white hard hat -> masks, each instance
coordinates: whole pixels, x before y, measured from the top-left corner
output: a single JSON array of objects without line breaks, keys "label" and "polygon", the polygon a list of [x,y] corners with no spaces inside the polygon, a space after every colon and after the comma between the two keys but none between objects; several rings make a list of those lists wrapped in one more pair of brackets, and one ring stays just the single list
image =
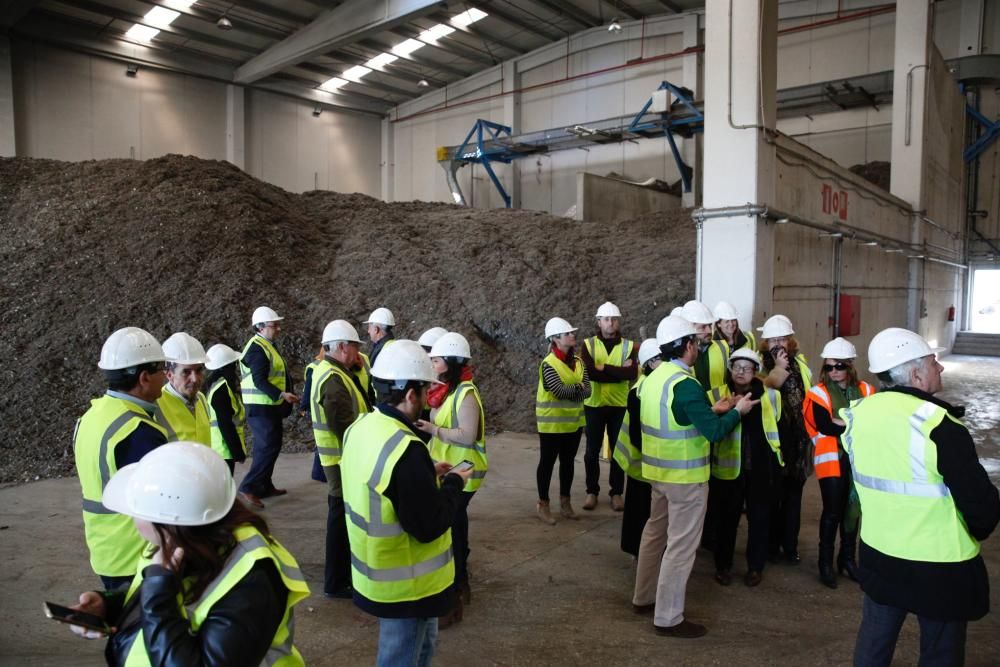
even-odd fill
[{"label": "white hard hat", "polygon": [[612,302],[604,302],[598,309],[595,317],[621,317],[620,309]]},{"label": "white hard hat", "polygon": [[325,345],[332,342],[338,342],[342,341],[360,343],[360,339],[356,330],[350,323],[344,320],[333,320],[326,325],[323,331],[321,343]]},{"label": "white hard hat", "polygon": [[724,301],[718,302],[713,310],[713,315],[716,320],[733,320],[739,318],[738,312],[734,306],[728,302]]},{"label": "white hard hat", "polygon": [[471,358],[470,346],[466,338],[457,332],[448,332],[439,338],[434,344],[429,354],[432,357],[455,357],[462,358],[467,360]]},{"label": "white hard hat", "polygon": [[661,320],[657,327],[656,334],[656,341],[658,345],[662,346],[683,338],[687,336],[693,336],[697,334],[693,324],[685,318],[673,315],[669,315]]},{"label": "white hard hat", "polygon": [[826,343],[821,353],[821,359],[833,359],[844,360],[855,359],[857,355],[855,346],[844,338],[838,337]]},{"label": "white hard hat", "polygon": [[437,326],[427,330],[419,337],[418,342],[421,346],[429,348],[433,346],[437,340],[447,333],[447,329]]},{"label": "white hard hat", "polygon": [[163,342],[162,346],[166,361],[186,365],[206,364],[208,360],[204,348],[200,342],[185,332],[176,332]]},{"label": "white hard hat", "polygon": [[647,338],[641,344],[638,353],[638,359],[640,366],[644,366],[648,361],[661,354],[660,347],[655,338]]},{"label": "white hard hat", "polygon": [[212,448],[198,443],[182,441],[162,445],[149,452],[137,463],[124,466],[109,481],[103,492],[102,504],[108,509],[121,514],[161,524],[184,526],[195,526],[213,523],[225,517],[232,507],[236,496],[236,486],[225,462]]},{"label": "white hard hat", "polygon": [[732,367],[733,362],[739,359],[743,359],[751,361],[756,364],[758,369],[763,365],[759,354],[755,351],[746,347],[733,351],[729,359],[729,366]]},{"label": "white hard hat", "polygon": [[672,309],[669,314],[671,316],[678,316],[683,317],[683,307],[681,306],[677,306]]},{"label": "white hard hat", "polygon": [[388,308],[380,307],[373,310],[368,319],[363,322],[363,324],[374,324],[382,326],[395,326],[395,319],[393,313]]},{"label": "white hard hat", "polygon": [[685,303],[680,314],[685,319],[694,324],[710,324],[715,323],[716,319],[709,308],[704,304],[696,300],[692,300]]},{"label": "white hard hat", "polygon": [[794,331],[790,319],[783,315],[778,314],[772,316],[766,320],[763,326],[757,329],[761,332],[762,338],[767,339],[793,335]]},{"label": "white hard hat", "polygon": [[433,369],[430,357],[416,341],[405,339],[397,339],[382,349],[376,360],[371,372],[373,377],[380,380],[395,381],[417,380],[426,382],[439,383]]},{"label": "white hard hat", "polygon": [[942,351],[943,348],[932,348],[923,337],[911,331],[901,328],[888,328],[875,335],[868,348],[869,370],[873,373],[882,373],[906,362],[914,360]]},{"label": "white hard hat", "polygon": [[284,319],[284,318],[280,316],[272,309],[266,306],[262,306],[255,309],[252,316],[252,325],[255,326],[269,322],[280,321]]},{"label": "white hard hat", "polygon": [[101,370],[116,370],[129,368],[143,364],[148,363],[165,361],[165,355],[159,342],[149,332],[137,327],[126,327],[116,331],[109,336],[103,344],[98,365]]},{"label": "white hard hat", "polygon": [[577,327],[573,327],[565,319],[558,317],[553,317],[546,322],[545,329],[545,338],[548,339],[554,336],[577,331]]},{"label": "white hard hat", "polygon": [[208,349],[206,354],[207,360],[206,364],[206,369],[211,370],[222,368],[241,359],[241,354],[227,345],[219,343],[212,346]]}]

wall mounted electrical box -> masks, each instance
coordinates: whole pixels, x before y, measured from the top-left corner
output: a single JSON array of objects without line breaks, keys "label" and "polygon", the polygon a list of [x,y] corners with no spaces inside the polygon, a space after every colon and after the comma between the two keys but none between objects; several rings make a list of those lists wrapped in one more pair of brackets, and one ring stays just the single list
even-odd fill
[{"label": "wall mounted electrical box", "polygon": [[841,294],[839,298],[839,327],[836,335],[845,337],[859,335],[861,330],[861,297],[857,295],[853,295]]}]

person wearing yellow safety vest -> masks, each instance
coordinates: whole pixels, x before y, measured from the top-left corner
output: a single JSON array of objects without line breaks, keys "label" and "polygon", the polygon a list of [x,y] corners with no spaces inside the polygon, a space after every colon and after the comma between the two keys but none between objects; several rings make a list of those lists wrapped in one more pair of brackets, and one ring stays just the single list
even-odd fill
[{"label": "person wearing yellow safety vest", "polygon": [[693,368],[699,353],[697,333],[693,325],[684,318],[669,315],[658,324],[656,338],[665,361],[645,379],[640,390],[642,442],[642,475],[650,481],[652,489],[651,511],[642,536],[637,565],[633,609],[638,613],[654,612],[654,626],[657,634],[679,638],[697,638],[708,632],[705,626],[687,620],[683,614],[687,582],[691,572],[700,538],[707,501],[710,470],[710,442],[722,440],[758,402],[747,395],[732,395],[712,405],[694,375]]},{"label": "person wearing yellow safety vest", "polygon": [[459,593],[453,612],[439,620],[439,627],[443,628],[462,620],[464,604],[471,602],[467,563],[470,552],[469,539],[468,506],[474,494],[481,486],[488,470],[483,406],[479,391],[473,381],[470,346],[465,337],[456,332],[447,332],[435,341],[430,352],[433,369],[442,384],[434,385],[429,391],[430,420],[417,420],[417,428],[431,435],[431,455],[433,460],[457,465],[467,460],[473,464],[472,474],[461,495],[452,529],[453,550],[455,558],[455,582]]},{"label": "person wearing yellow safety vest", "polygon": [[[130,587],[110,594],[82,593],[75,608],[105,619],[116,631],[108,638],[105,655],[109,665],[273,665],[279,667],[296,667],[306,664],[294,645],[294,606],[309,596],[309,589],[294,557],[271,536],[264,520],[236,501],[236,484],[219,454],[197,442],[169,443],[116,473],[104,491],[107,506],[130,517],[139,533],[150,542],[135,564],[136,576]],[[73,633],[91,639],[102,637],[98,632],[71,625]]]},{"label": "person wearing yellow safety vest", "polygon": [[979,546],[1000,522],[1000,495],[980,463],[972,437],[960,420],[965,410],[934,396],[942,390],[941,367],[932,349],[920,335],[901,328],[889,328],[874,336],[867,351],[870,369],[882,383],[880,392],[838,411],[847,428],[841,438],[850,461],[863,515],[859,553],[859,578],[865,597],[854,657],[855,666],[888,666],[892,661],[899,632],[908,612],[917,615],[920,628],[920,665],[963,665],[967,622],[980,619],[988,613],[990,602],[989,579]]},{"label": "person wearing yellow safety vest", "polygon": [[[818,383],[807,391],[803,405],[803,413],[806,429],[813,442],[813,463],[822,498],[823,506],[819,524],[819,547],[818,566],[821,583],[830,588],[837,588],[837,574],[846,571],[849,578],[857,581],[856,546],[858,524],[860,516],[856,493],[854,492],[849,462],[839,437],[844,431],[843,422],[835,415],[850,404],[875,393],[874,387],[858,378],[853,362],[857,355],[855,346],[844,338],[838,337],[826,343],[822,351],[823,363]],[[841,542],[837,561],[837,573],[833,568],[836,537],[839,528]]]},{"label": "person wearing yellow safety vest", "polygon": [[639,348],[638,357],[641,373],[638,379],[629,391],[626,412],[614,448],[613,457],[627,476],[620,547],[623,551],[637,557],[644,527],[649,517],[651,493],[650,483],[641,475],[641,456],[642,448],[640,413],[641,405],[638,395],[641,386],[646,378],[662,361],[660,350],[654,337],[643,341]]},{"label": "person wearing yellow safety vest", "polygon": [[274,466],[281,450],[283,437],[283,419],[288,416],[300,398],[292,392],[292,379],[285,361],[274,344],[281,331],[281,322],[284,318],[266,305],[255,309],[251,321],[256,334],[248,340],[243,349],[241,363],[241,391],[247,414],[247,421],[253,436],[253,453],[251,466],[239,489],[240,497],[253,508],[264,509],[262,498],[284,495],[288,491],[274,487],[272,478]]},{"label": "person wearing yellow safety vest", "polygon": [[187,333],[179,332],[170,336],[162,345],[166,359],[167,383],[157,403],[156,421],[167,431],[168,441],[193,441],[211,446],[211,434],[209,422],[209,407],[207,399],[201,390],[204,384],[205,364],[208,358],[201,343]]},{"label": "person wearing yellow safety vest", "polygon": [[762,573],[768,556],[769,528],[773,490],[780,480],[782,464],[778,426],[782,408],[780,394],[774,389],[766,388],[756,376],[762,365],[758,353],[748,348],[740,348],[732,353],[727,383],[708,392],[709,400],[714,403],[733,395],[746,394],[761,401],[742,417],[740,424],[723,439],[712,444],[712,455],[709,504],[714,506],[716,521],[713,553],[716,567],[715,581],[727,587],[731,582],[731,572],[739,522],[745,505],[748,524],[746,553],[747,569],[743,582],[749,587],[757,586],[762,580]]},{"label": "person wearing yellow safety vest", "polygon": [[206,381],[209,387],[208,398],[212,448],[223,457],[232,474],[236,462],[244,462],[247,454],[245,435],[246,420],[245,409],[239,389],[239,366],[240,354],[225,344],[215,344],[208,349],[206,367],[210,373]]},{"label": "person wearing yellow safety vest", "polygon": [[543,523],[553,526],[556,522],[551,514],[548,491],[555,462],[559,461],[560,514],[566,519],[578,519],[571,505],[570,494],[574,473],[574,460],[578,450],[585,420],[583,403],[591,394],[591,385],[585,365],[575,353],[577,327],[572,327],[564,318],[553,317],[545,324],[545,337],[549,344],[549,352],[539,365],[535,412],[540,444],[540,456],[536,477],[539,499],[536,506],[536,514]]},{"label": "person wearing yellow safety vest", "polygon": [[377,661],[378,666],[414,665],[423,667],[432,661],[439,619],[453,608],[455,570],[453,559],[451,531],[463,487],[471,476],[471,468],[452,471],[449,462],[433,462],[428,446],[414,423],[426,403],[428,386],[437,382],[430,359],[415,340],[398,340],[381,352],[371,372],[379,401],[374,411],[362,416],[349,427],[345,435],[341,465],[351,553],[355,606],[379,619],[379,639]]},{"label": "person wearing yellow safety vest", "polygon": [[812,385],[812,375],[806,358],[798,349],[791,321],[786,316],[778,314],[771,317],[758,329],[761,333],[761,351],[766,375],[763,379],[764,387],[780,390],[782,399],[782,417],[778,425],[784,464],[782,480],[777,491],[770,529],[771,534],[769,559],[778,563],[783,557],[786,563],[796,566],[801,560],[798,550],[798,537],[800,532],[802,492],[806,479],[811,475],[813,462],[809,455],[811,440],[805,428],[802,407],[806,394]]},{"label": "person wearing yellow safety vest", "polygon": [[[421,334],[417,341],[424,351],[430,354],[433,346],[436,341],[448,331],[442,327],[432,327]],[[430,406],[426,406],[421,415],[421,420],[428,421],[431,419],[430,414]]]},{"label": "person wearing yellow safety vest", "polygon": [[725,342],[730,350],[737,350],[745,347],[757,351],[757,343],[754,334],[750,331],[745,331],[740,328],[739,321],[739,313],[733,305],[725,301],[720,301],[712,311],[716,321],[713,336],[714,340],[720,340]]},{"label": "person wearing yellow safety vest", "polygon": [[[318,351],[310,362],[303,368],[303,386],[297,409],[300,417],[310,417],[310,402],[313,372],[326,355],[321,345]],[[321,482],[325,484],[327,481],[319,457],[318,450],[314,454],[310,476],[313,481]]]},{"label": "person wearing yellow safety vest", "polygon": [[[599,492],[600,470],[599,460],[605,437],[612,446],[619,433],[625,413],[630,384],[638,377],[637,345],[622,336],[620,331],[621,313],[618,307],[610,302],[605,302],[598,309],[596,314],[597,334],[584,340],[581,356],[591,383],[591,394],[584,402],[586,445],[584,460],[586,481],[586,497],[582,506],[584,510],[592,510],[596,507]],[[615,511],[623,511],[624,472],[613,458],[609,465],[609,492],[611,508]]]},{"label": "person wearing yellow safety vest", "polygon": [[160,397],[165,379],[164,364],[165,358],[161,345],[151,334],[137,327],[126,327],[113,332],[103,344],[98,363],[108,387],[106,394],[91,401],[91,406],[77,422],[73,437],[75,464],[82,491],[84,531],[92,568],[108,591],[126,585],[132,580],[135,562],[145,543],[129,518],[111,510],[102,503],[104,489],[115,472],[126,465],[137,462],[149,452],[166,443],[166,433],[154,420],[156,400]]},{"label": "person wearing yellow safety vest", "polygon": [[326,534],[324,593],[325,597],[348,599],[352,598],[350,551],[347,530],[341,469],[344,432],[361,415],[372,411],[367,396],[350,369],[356,365],[361,343],[356,329],[345,320],[334,320],[327,324],[322,333],[323,358],[316,366],[311,387],[310,412],[317,451],[328,486],[328,508]]},{"label": "person wearing yellow safety vest", "polygon": [[379,354],[394,338],[395,319],[393,314],[388,308],[380,307],[374,310],[363,324],[367,325],[367,333],[372,344],[371,352],[366,359],[370,365],[375,363]]},{"label": "person wearing yellow safety vest", "polygon": [[699,355],[693,370],[696,378],[706,392],[714,387],[724,385],[729,356],[731,349],[726,340],[713,340],[713,330],[716,319],[711,310],[704,304],[698,301],[692,300],[685,303],[679,315],[689,321],[696,329],[699,348]]}]

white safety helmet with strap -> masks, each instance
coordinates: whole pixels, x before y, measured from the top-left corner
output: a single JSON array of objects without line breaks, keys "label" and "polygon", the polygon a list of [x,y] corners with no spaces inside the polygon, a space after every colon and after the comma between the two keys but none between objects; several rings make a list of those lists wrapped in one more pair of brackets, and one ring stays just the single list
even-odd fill
[{"label": "white safety helmet with strap", "polygon": [[749,348],[744,347],[735,351],[730,355],[729,362],[729,368],[731,369],[735,361],[743,359],[744,360],[748,360],[756,364],[757,369],[762,368],[762,362],[759,354],[755,351]]},{"label": "white safety helmet with strap", "polygon": [[162,346],[166,361],[183,365],[194,365],[207,363],[208,359],[203,346],[197,339],[184,332],[176,332],[163,342]]},{"label": "white safety helmet with strap", "polygon": [[417,342],[423,347],[430,348],[444,335],[448,333],[446,329],[440,326],[436,326],[429,329],[422,333]]},{"label": "white safety helmet with strap", "polygon": [[691,300],[685,303],[680,314],[683,318],[694,324],[713,324],[716,320],[712,312],[706,305],[699,301]]},{"label": "white safety helmet with strap", "polygon": [[107,338],[102,347],[98,367],[103,370],[118,370],[130,368],[144,364],[165,361],[165,355],[159,342],[149,332],[137,327],[125,327],[114,332]]},{"label": "white safety helmet with strap", "polygon": [[596,318],[605,317],[614,317],[621,318],[621,313],[619,308],[612,302],[609,301],[602,304],[598,309],[595,316]]},{"label": "white safety helmet with strap", "polygon": [[393,314],[388,308],[380,307],[373,310],[368,319],[363,322],[363,324],[374,324],[385,327],[395,326],[395,319]]},{"label": "white safety helmet with strap", "polygon": [[262,306],[255,309],[252,316],[252,326],[255,327],[269,322],[282,321],[284,318],[280,316],[272,309],[266,306]]},{"label": "white safety helmet with strap", "polygon": [[416,341],[405,339],[397,339],[390,345],[385,347],[378,356],[370,374],[376,379],[394,384],[398,388],[405,386],[406,382],[411,380],[439,384],[431,362],[430,357]]},{"label": "white safety helmet with strap", "polygon": [[661,354],[660,347],[655,338],[647,338],[641,344],[638,353],[638,361],[640,366],[644,366],[648,362]]},{"label": "white safety helmet with strap", "polygon": [[713,315],[717,321],[720,320],[739,320],[739,315],[735,307],[727,301],[719,301],[713,310]]},{"label": "white safety helmet with strap", "polygon": [[194,526],[211,524],[225,517],[233,506],[236,495],[236,486],[224,460],[211,448],[199,443],[181,441],[162,445],[149,452],[137,463],[124,466],[111,479],[103,491],[102,504],[113,512],[156,523],[181,526]]},{"label": "white safety helmet with strap", "polygon": [[780,314],[776,314],[767,319],[762,327],[757,328],[763,338],[768,339],[794,335],[794,331],[790,319],[785,316]]},{"label": "white safety helmet with strap", "polygon": [[219,343],[212,346],[208,349],[206,354],[207,360],[205,365],[207,370],[216,370],[224,367],[241,359],[241,354],[227,345]]},{"label": "white safety helmet with strap", "polygon": [[826,343],[821,352],[821,358],[826,359],[849,360],[857,358],[857,354],[855,346],[843,337],[838,337]]},{"label": "white safety helmet with strap", "polygon": [[909,330],[901,328],[888,328],[875,335],[868,348],[869,370],[873,373],[882,373],[904,363],[925,357],[943,350],[943,348],[932,348],[923,337]]},{"label": "white safety helmet with strap", "polygon": [[567,320],[559,317],[553,317],[546,322],[545,329],[545,338],[549,339],[555,336],[577,331],[578,328],[571,326]]},{"label": "white safety helmet with strap", "polygon": [[325,345],[335,342],[349,342],[360,343],[360,339],[356,330],[350,323],[344,320],[333,320],[326,325],[323,331],[321,343]]},{"label": "white safety helmet with strap", "polygon": [[470,347],[466,338],[457,332],[448,332],[439,338],[434,344],[429,354],[432,357],[440,357],[444,358],[453,357],[461,358],[467,360],[471,358]]},{"label": "white safety helmet with strap", "polygon": [[656,341],[659,346],[666,345],[688,336],[693,336],[698,335],[693,324],[685,318],[673,315],[669,315],[660,321],[657,327],[656,334]]}]

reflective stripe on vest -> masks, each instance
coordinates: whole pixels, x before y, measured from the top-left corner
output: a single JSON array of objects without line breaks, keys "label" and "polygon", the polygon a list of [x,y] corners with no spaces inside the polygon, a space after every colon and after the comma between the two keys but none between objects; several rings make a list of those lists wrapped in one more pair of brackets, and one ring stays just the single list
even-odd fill
[{"label": "reflective stripe on vest", "polygon": [[472,396],[477,406],[479,414],[479,425],[475,442],[470,444],[459,443],[452,440],[445,440],[435,436],[431,438],[430,449],[432,458],[436,461],[444,461],[455,465],[467,459],[474,464],[472,476],[465,485],[464,491],[473,492],[479,489],[488,469],[488,461],[485,443],[484,414],[481,399],[478,390],[472,382],[465,381],[460,383],[444,400],[434,415],[433,423],[441,428],[450,429],[459,427],[459,409],[466,396]]},{"label": "reflective stripe on vest", "polygon": [[[632,417],[629,410],[626,410],[620,430],[614,447],[613,458],[628,476],[639,481],[648,481],[642,475],[641,441],[637,446],[631,439],[630,425]],[[641,374],[631,390],[637,396],[646,376]]]},{"label": "reflective stripe on vest", "polygon": [[547,364],[556,371],[563,384],[569,386],[582,383],[584,371],[583,364],[579,358],[575,358],[575,364],[572,370],[551,351],[539,366],[536,396],[536,425],[539,433],[573,433],[584,425],[583,403],[561,400],[544,388],[543,375],[543,366]]},{"label": "reflective stripe on vest", "polygon": [[[287,391],[286,383],[285,364],[283,359],[271,342],[266,338],[258,334],[251,338],[245,345],[242,354],[244,358],[252,345],[258,345],[264,352],[269,362],[268,382],[282,392]],[[279,395],[278,400],[273,400],[263,391],[256,386],[249,367],[244,364],[241,357],[241,391],[244,404],[249,405],[279,405],[283,402]]]},{"label": "reflective stripe on vest", "polygon": [[352,585],[359,594],[372,601],[390,603],[424,599],[441,592],[453,584],[454,574],[450,529],[428,543],[421,542],[403,530],[392,502],[383,495],[391,480],[394,467],[412,442],[421,440],[401,422],[377,411],[362,416],[346,430],[341,468],[353,573]]},{"label": "reflective stripe on vest", "polygon": [[861,536],[865,543],[883,553],[907,560],[934,562],[958,562],[971,559],[979,553],[979,543],[971,536],[937,467],[937,446],[929,436],[946,418],[955,421],[942,406],[901,392],[888,391],[855,402],[839,412],[847,426],[842,439],[850,460],[863,514]]},{"label": "reflective stripe on vest", "polygon": [[[584,400],[584,405],[591,407],[609,406],[616,407],[626,407],[629,388],[629,381],[613,382],[600,382],[591,380],[591,396]],[[598,337],[594,336],[585,340],[584,344],[595,366],[610,363],[617,366],[622,367],[629,358],[634,347],[634,343],[622,337],[612,350],[608,352],[605,345]]]},{"label": "reflective stripe on vest", "polygon": [[225,378],[220,377],[213,384],[208,393],[209,426],[211,433],[211,447],[225,459],[232,460],[236,458],[230,443],[226,442],[218,421],[219,417],[212,405],[215,393],[224,387],[228,395],[233,412],[232,422],[239,440],[237,444],[244,457],[247,453],[245,432],[246,426],[245,408],[240,395],[233,389]]},{"label": "reflective stripe on vest", "polygon": [[[739,476],[742,464],[742,421],[721,441],[712,444],[712,459],[711,474],[718,479],[733,480]],[[780,440],[777,426],[781,415],[781,396],[775,389],[765,388],[761,398],[761,416],[763,433],[770,448],[775,455],[780,465],[784,466],[780,448]],[[714,403],[732,394],[729,385],[722,385],[707,392],[710,402]]]},{"label": "reflective stripe on vest", "polygon": [[728,343],[724,340],[712,340],[706,351],[708,362],[709,387],[702,387],[707,391],[715,387],[722,386],[725,384],[725,378],[730,356],[730,348]]},{"label": "reflective stripe on vest", "polygon": [[812,385],[812,373],[809,367],[807,358],[800,352],[795,355],[795,360],[798,365],[803,382],[804,388],[807,392]]},{"label": "reflective stripe on vest", "polygon": [[102,505],[103,489],[116,472],[115,453],[116,447],[141,424],[146,424],[166,438],[164,430],[137,404],[121,398],[106,395],[91,401],[91,406],[78,422],[74,435],[74,447],[75,463],[82,490],[82,513],[91,566],[99,576],[128,576],[134,574],[136,562],[146,542],[138,533],[131,518],[109,510]]},{"label": "reflective stripe on vest", "polygon": [[168,442],[185,441],[191,441],[211,446],[211,434],[208,405],[205,395],[199,391],[195,399],[194,410],[189,409],[185,400],[177,396],[164,387],[160,397],[156,402],[157,409],[154,415],[155,421],[166,431]]},{"label": "reflective stripe on vest", "polygon": [[709,442],[692,426],[682,426],[676,422],[672,408],[675,387],[681,382],[695,378],[691,372],[672,362],[666,362],[657,367],[642,385],[640,395],[642,441],[642,476],[652,481],[672,483],[705,483],[709,477]]},{"label": "reflective stripe on vest", "polygon": [[364,397],[352,378],[342,369],[324,358],[317,365],[314,371],[310,391],[310,412],[312,420],[312,428],[321,465],[327,467],[339,465],[342,455],[342,443],[330,425],[322,403],[323,387],[328,380],[339,381],[347,390],[351,397],[355,418],[369,411],[366,397]]},{"label": "reflective stripe on vest", "polygon": [[[804,424],[813,446],[813,460],[815,472],[817,479],[841,476],[840,462],[840,450],[837,437],[825,435],[819,432],[813,419],[813,406],[818,403],[832,417],[832,400],[828,389],[822,384],[817,384],[807,390],[803,404],[803,410]],[[859,382],[858,387],[863,398],[869,396],[875,392],[874,388],[868,382]]]}]

